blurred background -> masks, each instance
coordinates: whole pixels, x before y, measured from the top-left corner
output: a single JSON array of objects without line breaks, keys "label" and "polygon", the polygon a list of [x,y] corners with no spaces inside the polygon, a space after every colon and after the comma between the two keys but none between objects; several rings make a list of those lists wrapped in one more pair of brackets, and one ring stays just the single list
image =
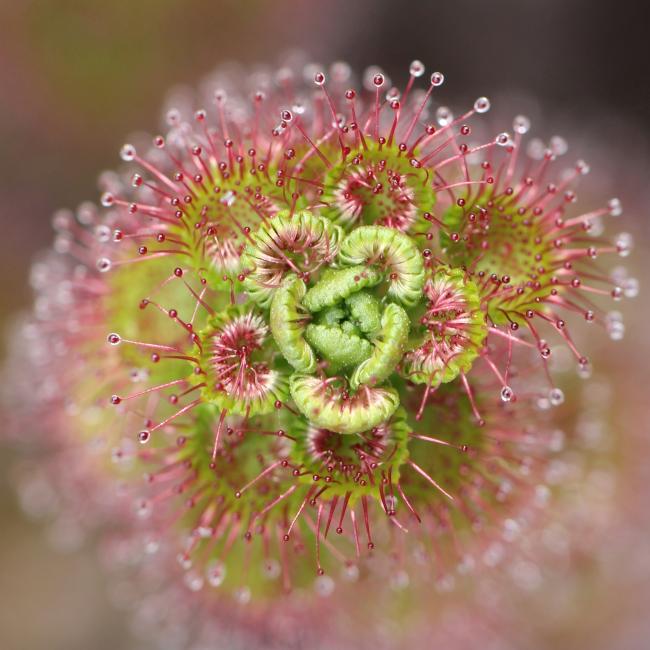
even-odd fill
[{"label": "blurred background", "polygon": [[[415,58],[446,74],[445,102],[463,106],[481,94],[489,95],[507,130],[515,112],[529,112],[545,138],[559,131],[570,141],[573,158],[585,157],[598,172],[590,179],[600,200],[618,195],[626,209],[620,228],[634,233],[637,249],[626,262],[644,286],[649,278],[650,222],[648,217],[650,156],[650,80],[647,44],[648,19],[646,2],[575,0],[473,0],[399,2],[390,0],[245,0],[109,0],[0,0],[0,242],[0,327],[32,301],[27,279],[31,259],[51,241],[50,215],[57,208],[97,199],[96,176],[117,163],[117,152],[128,133],[140,129],[154,131],[159,123],[159,108],[167,88],[179,82],[196,83],[217,64],[231,60],[273,63],[284,51],[299,48],[317,62],[345,59],[358,70],[377,63],[395,80],[405,80],[409,62]],[[12,453],[3,450],[0,465],[0,642],[1,650],[128,650],[135,648],[122,617],[110,607],[92,552],[61,553],[53,548],[37,525],[21,514],[10,487]],[[639,529],[646,524],[636,509],[648,492],[647,470],[638,460],[648,448],[650,414],[647,409],[649,301],[644,293],[636,302],[623,304],[627,322],[627,338],[615,347],[602,335],[590,343],[595,365],[613,379],[612,421],[619,465],[625,478],[620,489],[620,509]],[[565,610],[544,613],[544,606],[537,604],[536,631],[538,647],[647,649],[641,579],[619,582],[595,570],[586,586],[565,600]],[[3,337],[0,354],[12,343]]]}]

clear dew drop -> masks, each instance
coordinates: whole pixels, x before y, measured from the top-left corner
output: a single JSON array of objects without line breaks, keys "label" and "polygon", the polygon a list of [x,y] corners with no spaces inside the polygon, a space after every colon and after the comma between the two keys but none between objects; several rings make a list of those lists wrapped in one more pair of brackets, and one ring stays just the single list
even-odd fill
[{"label": "clear dew drop", "polygon": [[605,229],[605,225],[602,218],[600,216],[596,216],[591,218],[588,222],[589,225],[588,234],[591,237],[600,237],[604,233]]},{"label": "clear dew drop", "polygon": [[589,164],[585,161],[581,159],[577,161],[576,166],[577,171],[582,175],[586,175],[589,174],[590,170],[591,169]]},{"label": "clear dew drop", "polygon": [[128,144],[124,144],[120,150],[120,158],[124,161],[128,162],[134,160],[136,155],[136,151],[135,147],[131,144],[127,143]]},{"label": "clear dew drop", "polygon": [[251,600],[251,592],[250,588],[246,586],[239,587],[234,593],[234,597],[237,603],[241,605],[247,605]]},{"label": "clear dew drop", "polygon": [[192,568],[192,562],[190,556],[185,553],[179,553],[176,558],[177,562],[183,569],[187,571]]},{"label": "clear dew drop", "polygon": [[99,257],[96,263],[96,267],[99,272],[104,273],[110,271],[111,267],[112,267],[112,263],[110,259],[106,257]]},{"label": "clear dew drop", "polygon": [[549,501],[551,496],[551,492],[548,486],[540,484],[535,487],[535,502],[537,506],[543,507],[547,505]]},{"label": "clear dew drop", "polygon": [[210,538],[214,533],[214,528],[209,526],[198,526],[195,530],[197,536],[201,538],[206,539]]},{"label": "clear dew drop", "polygon": [[505,402],[510,402],[514,395],[513,389],[508,386],[504,386],[501,390],[500,395],[502,401]]},{"label": "clear dew drop", "polygon": [[358,580],[360,573],[358,565],[352,563],[348,563],[343,567],[341,574],[343,578],[347,581],[351,582],[355,582]]},{"label": "clear dew drop", "polygon": [[611,340],[618,341],[623,339],[625,332],[625,324],[621,312],[617,311],[609,311],[605,318],[605,324],[606,330]]},{"label": "clear dew drop", "polygon": [[333,63],[330,67],[330,74],[334,82],[339,83],[343,83],[349,80],[351,76],[351,67],[347,62],[343,61],[338,61]]},{"label": "clear dew drop", "polygon": [[149,500],[142,498],[136,500],[134,504],[134,511],[138,518],[142,519],[146,519],[150,517],[153,510],[151,502]]},{"label": "clear dew drop", "polygon": [[550,402],[552,406],[558,406],[563,403],[565,398],[564,393],[560,388],[554,386],[549,392],[548,396]]},{"label": "clear dew drop", "polygon": [[423,63],[419,60],[413,60],[409,67],[409,73],[414,77],[418,78],[422,76],[425,71],[425,67]]},{"label": "clear dew drop", "polygon": [[105,224],[101,224],[96,227],[94,232],[95,238],[99,243],[105,243],[109,242],[112,238],[112,231],[110,227]]},{"label": "clear dew drop", "polygon": [[213,587],[218,587],[222,585],[225,579],[226,575],[226,568],[224,564],[218,561],[212,563],[207,567],[206,572],[206,577],[209,584]]},{"label": "clear dew drop", "polygon": [[469,554],[464,554],[461,560],[457,566],[457,570],[460,575],[468,575],[472,573],[475,568],[476,564],[475,560],[473,556]]},{"label": "clear dew drop", "polygon": [[432,86],[437,87],[441,86],[444,82],[445,77],[443,73],[439,72],[433,72],[430,78],[430,82]]},{"label": "clear dew drop", "polygon": [[144,368],[131,368],[129,371],[129,378],[132,383],[139,383],[149,380],[149,373],[148,369]]},{"label": "clear dew drop", "polygon": [[618,217],[622,214],[623,210],[621,202],[618,198],[613,198],[608,201],[607,206],[610,215],[614,217]]},{"label": "clear dew drop", "polygon": [[623,279],[620,285],[626,298],[634,298],[638,296],[639,290],[639,283],[638,279],[633,277]]},{"label": "clear dew drop", "polygon": [[561,136],[555,135],[550,138],[549,147],[553,153],[557,156],[561,156],[567,153],[568,149],[568,144],[566,140]]},{"label": "clear dew drop", "polygon": [[548,447],[552,452],[557,453],[561,452],[564,449],[566,437],[564,432],[560,429],[555,429],[550,435],[548,443]]},{"label": "clear dew drop", "polygon": [[503,539],[508,542],[514,542],[521,532],[521,525],[516,520],[511,518],[506,518],[503,523]]},{"label": "clear dew drop", "polygon": [[392,495],[386,495],[385,498],[386,507],[389,512],[397,512],[398,504],[399,502],[396,496]]},{"label": "clear dew drop", "polygon": [[176,126],[180,123],[181,119],[180,111],[176,108],[172,108],[167,111],[165,118],[166,122],[169,126]]},{"label": "clear dew drop", "polygon": [[236,195],[232,190],[228,190],[223,196],[219,202],[228,207],[230,207],[235,203],[236,199]]},{"label": "clear dew drop", "polygon": [[79,205],[76,211],[76,218],[79,223],[85,226],[91,226],[97,219],[97,210],[96,206],[93,202],[87,201]]},{"label": "clear dew drop", "polygon": [[52,224],[53,228],[57,231],[67,231],[72,224],[74,218],[71,210],[65,209],[61,209],[56,211],[52,217]]},{"label": "clear dew drop", "polygon": [[60,254],[65,254],[69,252],[71,248],[73,240],[71,235],[64,233],[59,233],[55,238],[54,242],[53,247],[56,252]]},{"label": "clear dew drop", "polygon": [[587,379],[591,378],[592,374],[592,368],[591,364],[587,363],[579,363],[577,366],[577,372],[578,376],[582,379]]},{"label": "clear dew drop", "polygon": [[495,143],[499,146],[505,147],[512,144],[511,136],[507,132],[503,132],[498,134],[495,139]]},{"label": "clear dew drop", "polygon": [[633,238],[631,234],[626,232],[621,232],[616,238],[615,244],[617,251],[620,257],[628,257],[633,247]]},{"label": "clear dew drop", "polygon": [[448,107],[444,106],[439,106],[436,111],[436,120],[440,126],[446,126],[450,124],[453,120],[453,113]]},{"label": "clear dew drop", "polygon": [[399,89],[395,87],[393,87],[387,91],[386,96],[386,100],[390,103],[394,102],[399,100],[401,95]]},{"label": "clear dew drop", "polygon": [[330,596],[333,592],[335,587],[335,582],[331,577],[326,575],[322,575],[317,577],[314,583],[314,588],[317,594],[322,597],[326,597]]},{"label": "clear dew drop", "polygon": [[270,580],[273,580],[278,578],[281,572],[281,567],[278,561],[272,558],[265,561],[263,565],[263,571],[264,577]]},{"label": "clear dew drop", "polygon": [[544,152],[546,148],[543,142],[540,138],[532,138],[528,143],[526,148],[526,152],[529,157],[534,160],[540,160],[544,157]]},{"label": "clear dew drop", "polygon": [[145,542],[144,547],[145,552],[149,555],[153,555],[158,552],[160,547],[160,543],[155,539],[149,539]]},{"label": "clear dew drop", "polygon": [[628,277],[628,272],[626,267],[620,265],[613,268],[610,273],[610,277],[613,283],[619,285]]},{"label": "clear dew drop", "polygon": [[517,115],[513,121],[513,130],[517,133],[522,135],[527,133],[530,129],[531,125],[531,121],[527,116],[521,115]]},{"label": "clear dew drop", "polygon": [[454,588],[455,584],[455,579],[453,575],[448,573],[443,575],[436,579],[435,583],[435,587],[437,591],[443,593],[447,593],[451,592]]},{"label": "clear dew drop", "polygon": [[533,562],[522,559],[519,559],[510,567],[509,571],[514,581],[519,587],[528,591],[534,591],[542,584],[543,580],[541,572],[538,566]]},{"label": "clear dew drop", "polygon": [[491,106],[490,101],[487,97],[483,96],[476,99],[474,103],[474,110],[478,113],[485,113],[489,111]]},{"label": "clear dew drop", "polygon": [[486,549],[482,557],[483,562],[486,566],[490,567],[494,567],[498,565],[503,559],[505,554],[505,550],[502,544],[498,542],[494,542]]},{"label": "clear dew drop", "polygon": [[403,570],[398,570],[390,575],[389,579],[391,588],[396,591],[404,590],[408,587],[410,583],[410,579],[408,573]]},{"label": "clear dew drop", "polygon": [[196,592],[200,591],[204,585],[204,580],[201,575],[194,571],[190,571],[184,575],[184,580],[185,584],[191,591]]},{"label": "clear dew drop", "polygon": [[605,320],[606,324],[615,323],[623,323],[623,314],[619,311],[611,311],[606,314]]},{"label": "clear dew drop", "polygon": [[390,86],[390,80],[381,68],[377,66],[370,66],[364,70],[362,78],[363,82],[363,86],[366,90],[374,92],[376,91],[375,79],[379,74],[384,78],[384,83]]}]

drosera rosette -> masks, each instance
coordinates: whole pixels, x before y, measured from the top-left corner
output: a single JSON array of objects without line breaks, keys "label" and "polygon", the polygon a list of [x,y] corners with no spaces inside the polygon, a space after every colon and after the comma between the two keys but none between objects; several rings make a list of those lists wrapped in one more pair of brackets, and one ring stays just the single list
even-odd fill
[{"label": "drosera rosette", "polygon": [[[563,282],[579,254],[559,245],[541,250],[550,231],[573,232],[580,222],[560,219],[555,200],[565,187],[541,191],[548,156],[513,188],[520,138],[502,134],[470,146],[471,119],[491,107],[484,96],[457,119],[443,106],[430,110],[444,75],[435,71],[421,89],[415,87],[425,68],[415,61],[402,93],[377,69],[365,75],[362,89],[355,88],[349,67],[336,63],[327,73],[312,69],[253,75],[257,87],[248,93],[226,79],[227,92],[212,78],[207,94],[210,105],[168,110],[166,134],[122,147],[123,170],[101,176],[103,210],[62,226],[57,249],[75,260],[76,287],[89,292],[84,300],[68,302],[63,323],[72,331],[66,351],[75,364],[62,390],[83,407],[100,410],[112,453],[144,526],[150,525],[153,546],[171,549],[191,591],[215,589],[242,604],[312,587],[322,596],[333,592],[337,575],[349,580],[388,575],[396,585],[428,575],[442,589],[477,566],[497,566],[520,526],[534,526],[545,494],[544,470],[553,451],[537,391],[528,381],[540,368],[520,363],[520,350],[549,354],[528,313],[553,321],[571,347],[571,338],[546,307],[558,304],[575,311],[571,293],[583,285]],[[561,268],[547,295],[530,257],[534,263]],[[71,435],[92,438],[97,429],[70,421]],[[43,323],[59,331],[58,312],[46,312]],[[554,386],[547,401],[560,404],[563,395]],[[516,222],[514,237],[500,225]],[[65,295],[68,278],[55,282]],[[56,377],[54,362],[45,375]]]},{"label": "drosera rosette", "polygon": [[[420,253],[405,234],[380,226],[362,227],[364,246],[356,258],[346,242],[359,231],[355,230],[342,241],[340,265],[309,275],[310,288],[288,267],[272,297],[269,311],[255,304],[226,307],[219,315],[197,298],[197,306],[209,312],[207,327],[188,336],[182,315],[172,314],[192,351],[173,349],[174,355],[195,367],[185,380],[201,390],[202,395],[175,411],[139,436],[142,443],[175,434],[176,442],[137,453],[141,461],[163,465],[159,472],[147,473],[153,490],[150,502],[173,501],[176,493],[184,501],[191,533],[179,560],[189,571],[206,564],[207,582],[221,586],[226,570],[221,554],[225,550],[241,573],[242,538],[250,545],[246,558],[265,556],[254,565],[282,569],[283,588],[304,583],[304,569],[294,579],[279,541],[290,542],[322,576],[331,565],[328,555],[350,570],[360,562],[361,548],[376,549],[373,530],[383,530],[387,521],[404,533],[411,518],[420,526],[419,498],[407,495],[400,478],[407,469],[423,503],[432,503],[432,490],[453,503],[456,497],[437,480],[450,459],[428,466],[433,454],[424,454],[420,464],[408,456],[410,447],[422,441],[440,444],[443,454],[466,455],[466,463],[487,462],[480,452],[480,429],[487,421],[475,419],[476,403],[461,392],[451,399],[465,399],[464,410],[453,418],[474,444],[413,433],[413,420],[399,404],[405,396],[410,407],[418,387],[395,376],[399,389],[385,385],[405,353],[411,321],[405,309],[386,298],[392,296],[412,307],[418,294],[424,298],[425,273]],[[440,530],[470,528],[477,523],[469,517],[453,520],[449,509],[437,507]],[[228,584],[238,593],[249,593],[256,580],[244,569],[246,585]],[[468,472],[464,464],[451,464],[452,474]],[[297,411],[285,402],[287,382]],[[432,429],[441,430],[443,418],[439,416],[429,423]],[[326,312],[311,333],[313,315]],[[488,417],[487,431],[497,427],[497,420]],[[397,517],[396,503],[409,504]],[[333,542],[327,538],[334,531],[342,538]],[[179,418],[190,414],[194,412],[190,424]],[[422,418],[422,400],[414,418]],[[294,221],[304,223],[306,214],[299,214]],[[516,430],[508,443],[518,443]],[[498,403],[510,401],[501,394]],[[499,456],[498,446],[489,454]]]},{"label": "drosera rosette", "polygon": [[[152,434],[206,402],[219,406],[212,458],[219,454],[219,438],[224,434],[226,417],[233,413],[249,418],[271,412],[271,407],[292,411],[282,387],[288,378],[294,405],[310,423],[334,435],[359,434],[384,426],[399,406],[399,394],[387,381],[403,358],[411,325],[408,311],[417,307],[424,295],[426,251],[421,251],[415,238],[399,229],[383,225],[362,225],[346,234],[328,218],[296,207],[301,197],[292,194],[293,206],[275,215],[261,215],[258,228],[242,227],[246,239],[237,276],[216,279],[229,281],[231,303],[242,303],[237,296],[240,282],[254,304],[229,307],[219,313],[195,291],[196,311],[209,313],[210,326],[189,333],[191,352],[168,346],[171,357],[184,357],[193,367],[186,380],[202,390],[190,403],[178,403],[178,409],[139,433],[141,442],[147,442]],[[414,114],[420,118],[426,108],[424,101],[443,78],[435,74],[427,94],[419,99]],[[379,75],[373,82],[376,129],[380,128],[381,107],[376,95],[383,82]],[[215,225],[206,220],[194,222],[195,231],[207,226],[206,237],[213,237]],[[340,138],[354,139],[358,147],[365,148],[363,132],[352,137],[341,128]],[[269,325],[274,341],[268,340],[262,314],[270,306]],[[304,138],[311,153],[327,168],[310,138]],[[423,242],[434,238],[419,227],[413,230]],[[324,195],[307,184],[306,199]],[[408,150],[387,146],[387,152],[400,157]],[[177,310],[161,308],[183,326]],[[430,225],[431,214],[423,209],[422,227]],[[348,93],[352,114],[356,114],[355,93]],[[434,140],[435,129],[427,129],[421,140]],[[200,282],[210,291],[211,280],[199,272]],[[405,129],[407,140],[417,125],[413,119]],[[254,324],[247,332],[234,333],[242,323]],[[285,114],[282,129],[288,129],[293,118]],[[398,132],[399,117],[390,122],[393,133]],[[476,110],[482,112],[489,106],[481,100]],[[411,169],[421,169],[420,161],[411,161]],[[265,357],[264,363],[252,362],[252,356]],[[263,378],[273,377],[271,390]],[[317,75],[316,84],[324,88],[323,79]],[[430,192],[425,182],[418,192]],[[145,256],[158,252],[138,249]],[[382,193],[379,186],[369,199]],[[349,155],[343,145],[338,154]],[[158,251],[162,257],[174,252]],[[189,132],[187,124],[180,129]]]}]

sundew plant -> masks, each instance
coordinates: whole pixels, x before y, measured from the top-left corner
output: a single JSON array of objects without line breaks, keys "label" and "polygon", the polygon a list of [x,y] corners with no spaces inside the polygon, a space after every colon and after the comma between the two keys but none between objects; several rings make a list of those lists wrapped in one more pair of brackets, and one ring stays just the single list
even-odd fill
[{"label": "sundew plant", "polygon": [[[125,143],[117,171],[102,173],[100,203],[54,214],[54,249],[34,264],[34,314],[18,334],[26,360],[20,398],[38,418],[41,438],[65,440],[66,455],[55,466],[62,475],[85,473],[74,498],[102,491],[103,502],[128,496],[148,553],[172,552],[189,589],[239,604],[281,603],[293,592],[330,595],[340,582],[417,583],[450,587],[456,578],[508,561],[501,545],[516,542],[515,530],[532,526],[554,500],[545,469],[559,448],[549,420],[566,397],[552,369],[553,349],[565,346],[585,380],[591,372],[587,351],[578,347],[571,332],[580,320],[593,324],[592,337],[622,338],[624,322],[611,303],[636,294],[636,281],[618,267],[612,275],[605,259],[630,253],[630,235],[605,236],[604,221],[622,214],[620,200],[579,207],[578,190],[590,168],[584,160],[567,161],[565,140],[555,136],[548,145],[529,136],[530,120],[519,114],[495,129],[487,96],[456,113],[442,104],[444,76],[413,60],[404,84],[395,86],[379,68],[366,69],[359,84],[348,66],[216,71],[195,95],[183,94],[166,110],[164,132]],[[102,440],[92,459],[70,452]],[[122,523],[118,509],[110,511],[112,528]],[[107,487],[114,478],[121,487],[114,493]]]}]

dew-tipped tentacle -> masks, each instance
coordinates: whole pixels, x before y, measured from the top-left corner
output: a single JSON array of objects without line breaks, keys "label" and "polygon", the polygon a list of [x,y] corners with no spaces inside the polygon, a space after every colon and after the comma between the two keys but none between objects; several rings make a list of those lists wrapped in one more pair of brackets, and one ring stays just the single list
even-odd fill
[{"label": "dew-tipped tentacle", "polygon": [[389,472],[393,481],[399,481],[400,473],[408,458],[408,445],[412,430],[408,423],[407,412],[402,408],[398,408],[394,415],[380,425],[352,435],[341,434],[315,425],[301,418],[294,419],[288,429],[297,441],[290,451],[290,459],[295,466],[305,468],[300,479],[307,485],[314,485],[314,476],[329,477],[330,497],[343,497],[350,491],[352,506],[362,495],[373,496],[380,503],[383,479]]}]

